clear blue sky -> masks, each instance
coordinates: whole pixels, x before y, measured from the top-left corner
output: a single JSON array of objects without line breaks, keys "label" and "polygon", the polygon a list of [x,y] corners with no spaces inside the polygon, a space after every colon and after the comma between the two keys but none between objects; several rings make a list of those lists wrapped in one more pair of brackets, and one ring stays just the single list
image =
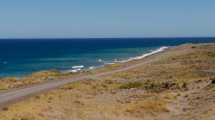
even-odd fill
[{"label": "clear blue sky", "polygon": [[0,38],[26,38],[30,37],[36,38],[40,37],[44,38],[49,37],[53,38],[56,37],[169,37],[192,36],[215,36],[215,0],[0,0]]}]

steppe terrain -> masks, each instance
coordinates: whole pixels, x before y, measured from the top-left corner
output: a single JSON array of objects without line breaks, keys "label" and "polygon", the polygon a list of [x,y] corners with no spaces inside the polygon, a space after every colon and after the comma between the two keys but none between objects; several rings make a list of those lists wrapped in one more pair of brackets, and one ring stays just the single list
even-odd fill
[{"label": "steppe terrain", "polygon": [[[72,77],[77,77],[85,75],[92,75],[92,77],[83,80],[68,84],[57,89],[45,92],[27,98],[21,101],[18,101],[3,107],[0,112],[0,120],[215,120],[215,44],[186,44],[177,47],[171,48],[164,52],[144,58],[145,59],[110,65],[90,71],[84,71],[80,73],[65,73],[63,74],[57,71],[40,72],[21,78],[3,78],[0,82],[0,92],[2,92],[28,86],[29,85],[40,84],[46,81],[58,79],[64,79]],[[140,63],[146,63],[124,71],[120,71],[109,75],[98,77],[93,76],[95,74],[120,69]]]}]

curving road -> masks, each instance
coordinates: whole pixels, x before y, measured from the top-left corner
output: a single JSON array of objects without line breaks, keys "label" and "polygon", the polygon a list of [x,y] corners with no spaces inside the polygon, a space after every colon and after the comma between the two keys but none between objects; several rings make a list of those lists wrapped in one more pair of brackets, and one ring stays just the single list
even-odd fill
[{"label": "curving road", "polygon": [[144,61],[144,62],[136,64],[131,65],[120,69],[114,70],[107,72],[100,73],[93,75],[88,75],[80,77],[67,79],[60,80],[56,80],[50,81],[44,83],[31,86],[29,86],[25,88],[23,88],[11,90],[4,92],[0,93],[0,105],[1,107],[10,104],[8,103],[13,103],[19,100],[29,96],[37,94],[48,91],[52,89],[54,89],[62,86],[66,84],[81,80],[93,77],[98,77],[110,75],[118,72],[127,71],[127,70],[135,68],[148,63],[151,61]]}]

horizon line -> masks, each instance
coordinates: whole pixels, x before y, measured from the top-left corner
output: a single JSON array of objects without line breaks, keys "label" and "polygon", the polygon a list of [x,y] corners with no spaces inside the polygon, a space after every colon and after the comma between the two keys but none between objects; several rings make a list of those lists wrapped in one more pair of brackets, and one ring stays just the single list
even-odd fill
[{"label": "horizon line", "polygon": [[198,36],[200,37],[194,36],[183,36],[179,37],[64,37],[66,38],[62,37],[52,37],[54,38],[50,37],[34,37],[30,38],[32,37],[17,38],[13,37],[15,38],[0,38],[0,40],[12,39],[16,40],[15,39],[19,40],[17,39],[160,39],[158,38],[162,39],[166,39],[181,38],[215,38],[215,36]]}]

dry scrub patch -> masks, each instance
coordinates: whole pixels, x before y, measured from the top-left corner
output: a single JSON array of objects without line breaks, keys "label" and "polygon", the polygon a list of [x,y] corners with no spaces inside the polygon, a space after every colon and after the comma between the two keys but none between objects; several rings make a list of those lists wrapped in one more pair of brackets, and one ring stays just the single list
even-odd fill
[{"label": "dry scrub patch", "polygon": [[[159,119],[164,120],[189,120],[189,118],[203,118],[207,120],[211,120],[208,118],[214,118],[214,101],[215,97],[214,93],[215,75],[215,45],[211,44],[195,45],[189,44],[170,49],[169,51],[141,60],[134,61],[124,64],[111,65],[88,73],[87,74],[97,73],[107,71],[141,62],[148,61],[148,64],[143,65],[134,69],[116,73],[112,75],[94,78],[91,78],[66,85],[58,89],[50,91],[50,92],[35,96],[5,108],[0,113],[0,119],[3,120],[81,120],[151,120]],[[34,75],[38,78],[47,79],[46,75]],[[0,89],[6,89],[8,87],[0,84]],[[54,74],[49,76],[59,76]]]}]

